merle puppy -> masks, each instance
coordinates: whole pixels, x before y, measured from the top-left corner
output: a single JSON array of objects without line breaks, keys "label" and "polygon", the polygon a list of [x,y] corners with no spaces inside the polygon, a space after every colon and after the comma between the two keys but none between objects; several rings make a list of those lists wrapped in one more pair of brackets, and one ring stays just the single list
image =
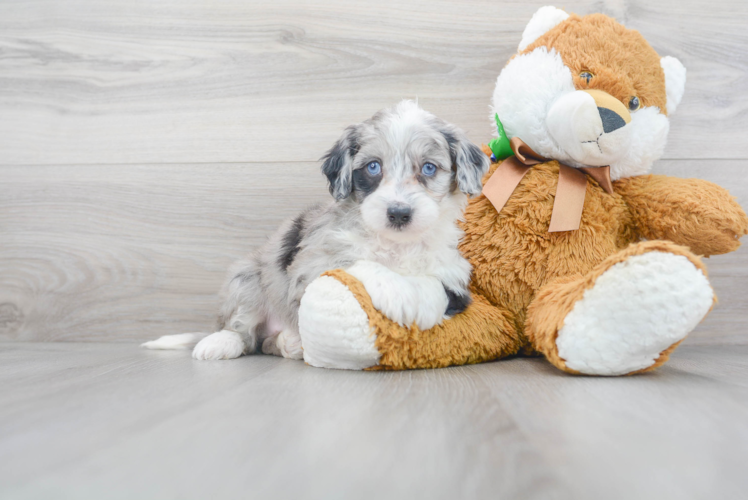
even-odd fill
[{"label": "merle puppy", "polygon": [[333,202],[311,208],[283,224],[264,246],[236,266],[226,285],[216,333],[169,335],[142,345],[154,349],[194,348],[192,357],[202,360],[232,359],[261,348],[262,352],[297,359],[303,357],[298,315],[300,301],[307,285],[325,271],[341,267],[362,282],[376,307],[395,322],[426,329],[463,310],[471,302],[468,289],[471,267],[457,249],[462,233],[457,224],[466,205],[468,195],[477,195],[482,189],[481,180],[489,165],[486,155],[466,138],[462,131],[425,111],[412,101],[404,101],[393,107],[380,111],[368,120],[348,128],[323,158],[322,170],[328,179]]}]

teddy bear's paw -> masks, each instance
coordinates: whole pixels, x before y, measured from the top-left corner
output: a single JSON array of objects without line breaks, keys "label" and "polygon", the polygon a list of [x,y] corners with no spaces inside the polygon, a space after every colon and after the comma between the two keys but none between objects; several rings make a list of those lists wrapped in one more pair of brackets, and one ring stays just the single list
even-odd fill
[{"label": "teddy bear's paw", "polygon": [[299,310],[299,327],[302,341],[304,361],[310,365],[319,367],[358,370],[377,365],[380,355],[375,345],[376,337],[370,325],[368,317],[356,298],[345,285],[332,276],[321,276],[308,285],[302,298]]},{"label": "teddy bear's paw", "polygon": [[566,317],[556,340],[558,354],[569,368],[585,374],[606,375],[621,375],[644,369],[653,365],[663,351],[685,338],[710,310],[714,299],[713,291],[705,275],[684,256],[656,251],[630,257],[625,261],[614,265],[599,277],[592,288],[588,289]]}]

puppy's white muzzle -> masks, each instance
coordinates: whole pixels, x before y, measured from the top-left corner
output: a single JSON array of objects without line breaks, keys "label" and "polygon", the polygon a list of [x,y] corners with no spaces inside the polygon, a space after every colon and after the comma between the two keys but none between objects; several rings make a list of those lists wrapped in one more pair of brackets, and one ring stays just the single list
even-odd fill
[{"label": "puppy's white muzzle", "polygon": [[437,202],[429,198],[419,191],[415,182],[383,182],[377,190],[366,198],[361,207],[362,216],[366,226],[387,239],[403,242],[412,241],[421,239],[426,232],[432,229],[439,216],[439,206]]}]

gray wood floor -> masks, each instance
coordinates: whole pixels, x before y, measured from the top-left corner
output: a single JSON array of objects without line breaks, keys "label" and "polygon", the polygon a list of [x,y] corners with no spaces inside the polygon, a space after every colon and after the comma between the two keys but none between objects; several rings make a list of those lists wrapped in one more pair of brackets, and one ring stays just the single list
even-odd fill
[{"label": "gray wood floor", "polygon": [[131,344],[93,343],[0,343],[0,499],[164,499],[283,498],[586,499],[744,499],[748,481],[748,345],[681,347],[663,369],[643,376],[609,379],[563,375],[541,359],[518,359],[450,369],[387,373],[329,371],[269,356],[253,356],[225,362],[196,362],[185,352],[144,351]]}]

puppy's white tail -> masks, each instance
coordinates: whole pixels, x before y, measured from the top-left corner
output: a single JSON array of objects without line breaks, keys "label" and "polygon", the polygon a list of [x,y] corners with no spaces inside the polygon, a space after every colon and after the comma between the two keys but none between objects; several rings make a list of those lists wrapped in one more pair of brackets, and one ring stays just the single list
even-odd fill
[{"label": "puppy's white tail", "polygon": [[183,350],[192,349],[201,340],[210,334],[208,333],[181,333],[183,334],[165,335],[155,340],[146,342],[140,345],[143,348],[157,350]]}]

